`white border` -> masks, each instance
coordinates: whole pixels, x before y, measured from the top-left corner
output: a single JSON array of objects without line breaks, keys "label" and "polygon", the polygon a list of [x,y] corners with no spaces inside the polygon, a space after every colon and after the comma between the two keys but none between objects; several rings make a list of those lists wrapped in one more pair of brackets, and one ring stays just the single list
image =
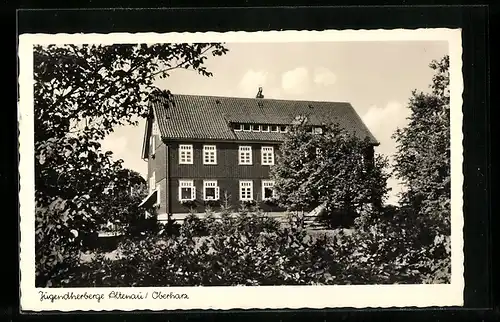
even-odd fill
[{"label": "white border", "polygon": [[[399,307],[462,306],[464,282],[463,271],[462,160],[462,93],[463,89],[461,33],[459,29],[427,29],[409,30],[399,29],[394,30],[292,31],[205,33],[169,33],[165,34],[149,33],[75,34],[24,34],[19,36],[20,86],[19,118],[20,136],[20,214],[21,244],[20,250],[21,286],[21,309],[31,311],[56,310],[64,311],[81,310],[97,311],[102,310],[165,310],[186,309],[317,308],[340,307],[363,308]],[[451,121],[451,171],[452,175],[451,200],[451,216],[452,268],[451,285],[395,285],[323,286],[237,287],[182,287],[160,288],[101,288],[35,289],[34,191],[33,54],[32,49],[34,44],[100,43],[105,44],[123,43],[202,42],[291,42],[374,41],[430,41],[447,41],[449,45],[450,67]],[[106,296],[112,290],[129,294],[148,293],[149,300],[113,300],[105,298],[99,302],[95,300],[41,301],[39,291],[48,291],[53,294],[75,293],[101,293]],[[189,296],[188,300],[154,300],[150,298],[154,291],[185,293]]]}]

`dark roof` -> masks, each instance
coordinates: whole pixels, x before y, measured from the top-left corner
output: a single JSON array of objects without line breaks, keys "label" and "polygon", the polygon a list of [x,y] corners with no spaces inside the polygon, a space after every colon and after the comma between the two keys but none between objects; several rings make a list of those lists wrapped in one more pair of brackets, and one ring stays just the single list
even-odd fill
[{"label": "dark roof", "polygon": [[375,144],[379,144],[365,125],[350,103],[340,102],[303,101],[268,99],[206,96],[175,94],[172,98],[173,103],[163,96],[151,102],[158,122],[158,127],[163,138],[168,139],[192,139],[270,141],[282,141],[283,137],[282,133],[248,132],[235,132],[230,128],[230,123],[242,123],[265,124],[287,125],[292,123],[297,115],[306,115],[310,125],[319,125],[337,123],[346,130],[353,132],[362,139],[368,137]]}]

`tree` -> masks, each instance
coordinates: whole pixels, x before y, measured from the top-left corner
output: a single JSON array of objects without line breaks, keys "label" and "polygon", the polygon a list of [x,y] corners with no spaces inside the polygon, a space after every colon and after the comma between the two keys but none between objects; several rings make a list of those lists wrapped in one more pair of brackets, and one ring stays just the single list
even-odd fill
[{"label": "tree", "polygon": [[[145,224],[150,224],[146,217],[146,210],[150,213],[154,213],[154,209],[139,208],[140,203],[148,194],[147,184],[144,178],[137,172],[127,169],[121,169],[115,173],[108,186],[104,191],[100,199],[101,206],[100,211],[109,215],[101,217],[100,224],[111,224],[111,230],[131,236],[142,233]],[[153,220],[153,224],[157,222],[155,216],[151,216]],[[152,224],[150,228],[157,228]],[[105,226],[105,231],[110,228]]]},{"label": "tree", "polygon": [[403,181],[407,189],[401,196],[400,204],[407,209],[407,219],[412,220],[415,233],[413,250],[408,249],[408,253],[418,254],[418,262],[428,279],[442,281],[449,281],[451,269],[450,226],[451,213],[450,204],[450,108],[449,75],[449,56],[444,56],[440,61],[431,61],[430,68],[434,70],[430,93],[424,93],[420,91],[413,91],[408,106],[411,112],[407,126],[396,131],[394,135],[397,145],[394,168],[396,176]]},{"label": "tree", "polygon": [[414,90],[408,106],[411,112],[406,128],[398,129],[394,135],[397,145],[394,168],[396,176],[401,179],[407,188],[406,192],[401,195],[401,205],[410,206],[441,234],[449,235],[450,223],[450,113],[449,78],[449,57],[445,56],[439,61],[432,61],[430,66],[435,72],[432,82],[430,94]]},{"label": "tree", "polygon": [[325,126],[322,134],[315,134],[311,132],[306,119],[302,119],[292,126],[280,148],[276,165],[271,168],[271,175],[275,182],[275,187],[279,202],[290,210],[307,211],[324,203],[327,215],[338,211],[351,215],[358,213],[369,205],[376,198],[383,199],[388,190],[386,183],[388,176],[386,169],[387,165],[387,160],[381,156],[375,156],[371,161],[369,152],[373,148],[367,140],[362,140],[337,125]]},{"label": "tree", "polygon": [[[75,255],[82,242],[82,236],[94,233],[106,222],[114,222],[124,216],[129,216],[131,209],[126,210],[126,203],[130,201],[129,185],[123,183],[130,179],[131,173],[124,171],[121,160],[113,161],[111,152],[103,152],[99,142],[117,126],[128,124],[136,125],[139,118],[147,115],[149,96],[165,93],[154,87],[155,79],[169,76],[169,72],[178,68],[193,70],[204,76],[212,76],[204,65],[208,55],[223,56],[228,50],[219,43],[200,43],[196,44],[147,44],[92,45],[34,46],[35,181],[36,207],[37,286],[45,286],[55,274],[77,261]],[[114,204],[110,204],[110,190],[116,198]]]}]

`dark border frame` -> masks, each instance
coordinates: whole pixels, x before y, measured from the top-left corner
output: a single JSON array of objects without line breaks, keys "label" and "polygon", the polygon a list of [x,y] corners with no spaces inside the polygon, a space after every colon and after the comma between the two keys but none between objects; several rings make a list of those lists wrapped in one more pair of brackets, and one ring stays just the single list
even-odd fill
[{"label": "dark border frame", "polygon": [[[367,7],[332,7],[208,8],[145,9],[139,10],[124,9],[118,10],[89,9],[59,10],[23,10],[17,12],[18,34],[33,32],[54,33],[63,32],[68,33],[91,32],[99,33],[118,32],[228,31],[235,30],[251,31],[270,30],[378,29],[404,28],[408,29],[437,27],[462,28],[464,89],[463,97],[464,141],[464,194],[465,282],[465,308],[434,309],[360,310],[350,312],[343,309],[320,310],[222,311],[179,311],[151,313],[155,318],[161,317],[176,320],[210,318],[253,320],[257,318],[286,320],[303,318],[321,320],[336,318],[356,320],[363,319],[422,319],[450,317],[456,320],[486,319],[493,314],[492,307],[490,230],[492,226],[490,215],[490,165],[489,92],[488,17],[489,11],[487,6],[407,6]],[[58,318],[84,318],[102,316],[109,320],[109,313],[63,314],[57,317],[50,313],[24,314],[19,316],[15,306],[20,304],[18,298],[8,315],[28,320],[43,317],[51,321]],[[113,316],[119,319],[134,319],[144,315],[126,313]],[[13,200],[17,200],[17,192]]]}]

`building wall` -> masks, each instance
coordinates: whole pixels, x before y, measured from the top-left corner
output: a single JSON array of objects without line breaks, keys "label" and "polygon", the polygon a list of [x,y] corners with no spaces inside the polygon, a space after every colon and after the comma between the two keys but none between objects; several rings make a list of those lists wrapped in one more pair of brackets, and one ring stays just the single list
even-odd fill
[{"label": "building wall", "polygon": [[168,168],[167,151],[167,147],[160,139],[158,135],[155,135],[155,147],[153,150],[151,139],[149,143],[150,145],[148,160],[148,176],[147,181],[149,186],[149,180],[152,176],[154,171],[155,177],[155,185],[158,184],[160,185],[160,206],[157,210],[157,214],[162,214],[167,213],[168,207],[168,200],[167,196],[168,190],[167,170]]},{"label": "building wall", "polygon": [[[261,185],[262,179],[268,179],[269,175],[270,165],[261,165],[261,146],[274,146],[275,158],[278,150],[278,145],[261,144],[231,143],[207,143],[211,145],[216,144],[217,160],[217,165],[203,165],[203,143],[181,142],[168,144],[169,149],[168,162],[170,166],[169,202],[171,203],[171,213],[185,213],[190,209],[180,204],[178,194],[179,180],[186,179],[193,180],[196,188],[196,199],[197,211],[204,212],[203,189],[203,180],[217,180],[220,191],[220,198],[223,199],[226,193],[230,197],[229,201],[233,208],[237,210],[240,205],[239,196],[239,180],[253,180],[253,196],[255,201],[262,201]],[[179,164],[179,144],[193,144],[193,164]],[[252,165],[238,165],[239,149],[240,145],[252,146]],[[280,209],[265,204],[260,205],[264,211],[276,211]]]},{"label": "building wall", "polygon": [[[269,178],[269,165],[261,165],[261,146],[272,146],[268,144],[261,144],[215,143],[217,149],[217,165],[203,165],[203,143],[197,143],[183,142],[181,143],[173,143],[169,144],[170,150],[169,160],[171,165],[171,177],[174,178],[238,178],[242,179],[249,178]],[[179,151],[178,147],[182,144],[193,144],[193,165],[179,164]],[[252,146],[252,165],[239,165],[238,162],[239,145]],[[276,154],[278,146],[274,145]],[[214,143],[206,143],[212,145]]]},{"label": "building wall", "polygon": [[[270,146],[269,144],[223,143],[207,143],[217,147],[217,165],[203,165],[203,143],[183,142],[166,144],[157,140],[154,156],[150,153],[148,165],[148,180],[155,171],[156,183],[160,183],[161,204],[158,210],[158,214],[163,215],[169,213],[187,213],[190,209],[179,202],[179,180],[193,180],[196,190],[196,198],[195,203],[197,212],[205,212],[205,203],[203,199],[203,180],[217,180],[220,191],[220,200],[225,200],[224,196],[228,195],[228,201],[233,210],[237,210],[241,204],[239,197],[239,180],[253,180],[253,198],[265,212],[279,212],[285,210],[274,205],[270,205],[262,201],[262,180],[269,178],[270,166],[261,164],[261,146]],[[193,164],[179,164],[179,144],[193,144]],[[252,146],[252,165],[238,165],[238,159],[239,145]],[[368,164],[373,163],[373,147],[366,154]],[[274,145],[275,159],[278,153],[279,145]]]},{"label": "building wall", "polygon": [[[241,203],[239,200],[239,178],[225,178],[223,179],[217,179],[220,190],[220,202],[223,204],[226,199],[232,210],[236,211],[241,207]],[[178,194],[179,178],[173,178],[170,182],[170,201],[172,206],[171,213],[186,213],[190,211],[190,208],[183,205],[179,202]],[[261,179],[257,179],[253,178],[253,196],[261,209],[265,212],[272,212],[283,211],[284,209],[262,202],[262,192]],[[204,212],[205,208],[205,203],[203,199],[203,180],[212,179],[214,178],[184,178],[187,179],[193,179],[196,190],[195,208],[196,212]],[[243,178],[249,180],[251,178]]]}]

